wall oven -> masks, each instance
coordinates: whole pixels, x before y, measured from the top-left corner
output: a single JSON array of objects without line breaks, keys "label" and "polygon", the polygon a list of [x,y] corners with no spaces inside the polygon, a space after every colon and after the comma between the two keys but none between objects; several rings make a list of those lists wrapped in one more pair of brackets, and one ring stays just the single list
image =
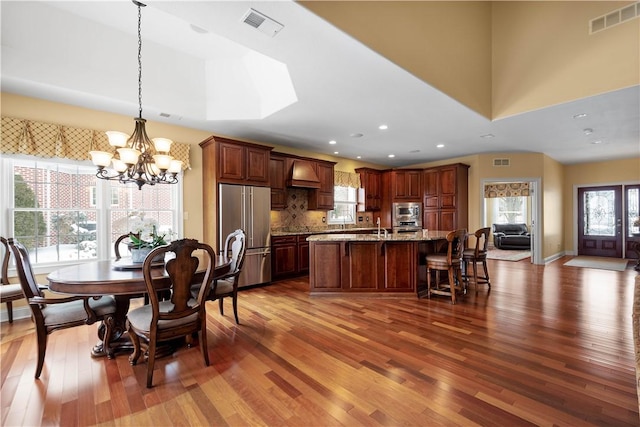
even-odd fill
[{"label": "wall oven", "polygon": [[420,203],[403,202],[405,203],[393,203],[392,212],[392,222],[393,232],[414,231],[422,230],[422,215]]}]

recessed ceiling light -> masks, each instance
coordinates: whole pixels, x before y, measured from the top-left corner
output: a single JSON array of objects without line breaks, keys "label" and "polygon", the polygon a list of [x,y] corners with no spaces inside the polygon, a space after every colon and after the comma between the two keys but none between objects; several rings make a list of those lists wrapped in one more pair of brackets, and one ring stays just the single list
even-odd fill
[{"label": "recessed ceiling light", "polygon": [[362,156],[358,156],[355,158],[360,159],[362,158]]},{"label": "recessed ceiling light", "polygon": [[600,144],[604,141],[600,140],[596,140],[596,141],[591,142],[591,144]]},{"label": "recessed ceiling light", "polygon": [[385,124],[383,124],[379,126],[380,131],[381,130],[385,130],[388,129],[388,126]]},{"label": "recessed ceiling light", "polygon": [[493,138],[496,136],[490,133],[489,134],[481,135],[481,138],[486,138],[488,139]]},{"label": "recessed ceiling light", "polygon": [[581,113],[574,115],[573,118],[576,119],[583,118],[587,117],[587,114],[585,113]]},{"label": "recessed ceiling light", "polygon": [[337,143],[338,142],[334,140],[330,140],[329,143],[329,144],[333,145]]},{"label": "recessed ceiling light", "polygon": [[389,158],[393,158],[396,156],[393,154],[389,154],[388,156]]},{"label": "recessed ceiling light", "polygon": [[436,147],[438,148],[442,148],[446,145],[442,144],[437,144]]},{"label": "recessed ceiling light", "polygon": [[334,155],[335,153],[336,155],[340,153],[338,151],[334,151]]},{"label": "recessed ceiling light", "polygon": [[418,149],[410,151],[410,153],[419,153],[420,151],[421,150]]},{"label": "recessed ceiling light", "polygon": [[361,133],[353,133],[349,135],[352,137],[357,138],[359,138],[363,136],[363,134]]},{"label": "recessed ceiling light", "polygon": [[585,135],[591,135],[593,133],[593,129],[589,128],[585,128],[583,131]]}]

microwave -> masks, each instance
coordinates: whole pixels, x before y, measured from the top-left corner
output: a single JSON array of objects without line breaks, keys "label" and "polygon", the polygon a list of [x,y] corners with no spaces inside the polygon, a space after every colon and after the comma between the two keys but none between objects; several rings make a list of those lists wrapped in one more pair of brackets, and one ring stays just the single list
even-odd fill
[{"label": "microwave", "polygon": [[403,202],[405,203],[393,203],[392,214],[392,225],[394,230],[401,231],[405,230],[408,231],[418,230],[422,228],[422,215],[420,203]]}]

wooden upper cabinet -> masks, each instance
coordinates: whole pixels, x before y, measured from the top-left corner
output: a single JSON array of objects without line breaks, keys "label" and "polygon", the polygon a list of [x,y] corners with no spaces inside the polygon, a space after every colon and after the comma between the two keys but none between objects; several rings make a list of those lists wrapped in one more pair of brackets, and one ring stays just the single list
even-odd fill
[{"label": "wooden upper cabinet", "polygon": [[459,228],[466,228],[468,224],[468,165],[458,163],[444,166],[426,169],[423,172],[423,228],[429,229],[450,231]]},{"label": "wooden upper cabinet", "polygon": [[391,178],[391,188],[393,201],[415,201],[419,202],[422,197],[421,176],[423,172],[422,170],[393,170]]},{"label": "wooden upper cabinet", "polygon": [[320,189],[310,189],[308,199],[308,208],[314,210],[332,210],[334,207],[334,164],[336,163],[318,160],[316,163],[316,172],[320,182]]},{"label": "wooden upper cabinet", "polygon": [[271,147],[231,140],[225,138],[215,137],[217,152],[217,156],[218,172],[217,177],[219,183],[250,184],[248,185],[269,186],[269,163]]},{"label": "wooden upper cabinet", "polygon": [[285,183],[286,160],[285,157],[271,154],[269,167],[271,194],[271,210],[283,210],[286,208],[287,194]]},{"label": "wooden upper cabinet", "polygon": [[378,170],[366,168],[359,168],[354,171],[360,174],[361,186],[365,191],[365,211],[380,211],[382,202],[381,185],[382,172]]}]

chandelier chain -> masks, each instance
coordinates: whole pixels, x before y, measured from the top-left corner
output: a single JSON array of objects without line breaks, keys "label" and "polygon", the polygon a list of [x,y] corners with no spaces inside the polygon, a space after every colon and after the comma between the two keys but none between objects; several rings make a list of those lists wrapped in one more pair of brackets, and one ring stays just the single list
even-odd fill
[{"label": "chandelier chain", "polygon": [[141,6],[138,2],[138,53],[137,59],[138,57],[138,91],[139,113],[139,117],[142,118],[142,61],[141,52],[142,48],[141,25]]}]

